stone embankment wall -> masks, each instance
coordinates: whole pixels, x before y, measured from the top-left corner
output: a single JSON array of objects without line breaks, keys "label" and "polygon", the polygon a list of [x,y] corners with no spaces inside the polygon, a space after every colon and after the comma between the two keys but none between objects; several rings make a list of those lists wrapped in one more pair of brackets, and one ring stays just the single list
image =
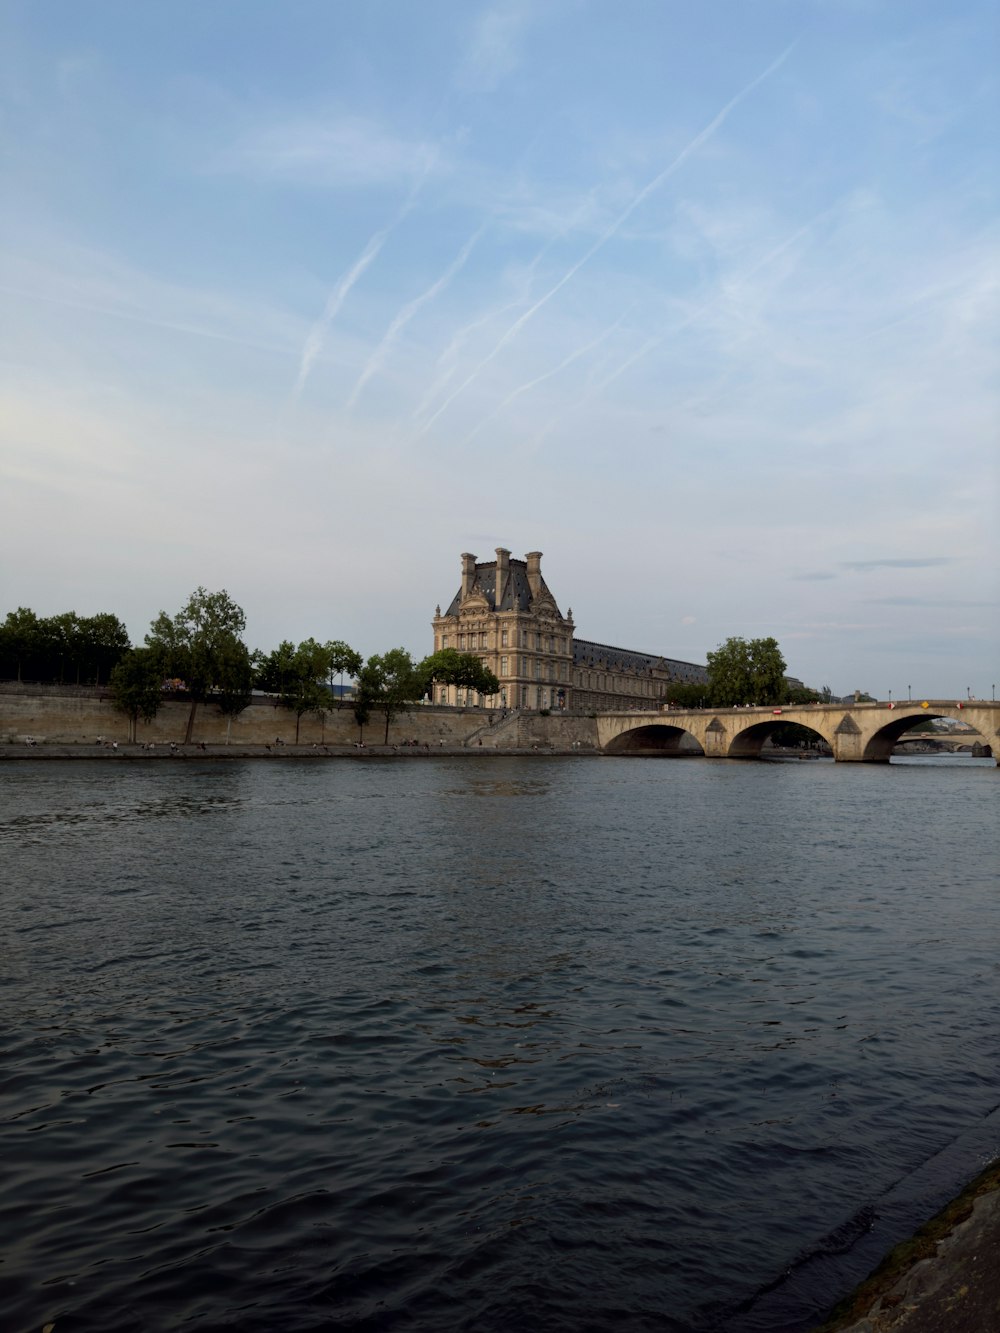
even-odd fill
[{"label": "stone embankment wall", "polygon": [[[596,724],[592,718],[562,715],[512,714],[504,718],[487,710],[418,705],[396,716],[389,729],[389,744],[415,740],[422,744],[502,749],[597,749]],[[0,742],[22,742],[29,736],[41,744],[92,744],[99,739],[124,742],[128,739],[128,719],[114,710],[106,691],[95,687],[25,685],[0,681]],[[295,738],[296,717],[266,695],[255,695],[253,704],[233,720],[229,737],[232,745],[292,744]],[[335,709],[322,720],[312,713],[301,718],[299,744],[354,745],[359,739],[359,729],[350,706]],[[152,723],[139,722],[136,739],[141,743],[167,744],[184,740],[190,708],[189,700],[166,698]],[[226,743],[228,720],[209,704],[198,706],[192,741],[216,745]],[[364,729],[363,740],[369,746],[382,744],[385,733],[384,715],[376,711]]]}]

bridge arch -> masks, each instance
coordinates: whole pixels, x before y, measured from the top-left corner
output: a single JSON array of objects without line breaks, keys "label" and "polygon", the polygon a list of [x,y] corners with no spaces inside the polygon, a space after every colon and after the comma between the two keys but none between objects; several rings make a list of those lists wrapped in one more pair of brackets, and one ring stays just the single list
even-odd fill
[{"label": "bridge arch", "polygon": [[[953,719],[951,712],[938,712],[928,709],[916,715],[908,714],[901,717],[894,717],[876,730],[867,741],[862,752],[863,762],[884,763],[888,762],[899,739],[922,722],[942,718]],[[972,738],[989,744],[989,737],[976,736]]]},{"label": "bridge arch", "polygon": [[764,744],[775,732],[791,723],[810,733],[818,741],[823,741],[832,751],[833,745],[830,737],[809,721],[803,721],[798,718],[792,719],[776,716],[768,719],[758,720],[738,731],[733,737],[726,752],[727,758],[759,758]]},{"label": "bridge arch", "polygon": [[604,745],[603,750],[607,755],[666,756],[678,757],[704,755],[704,751],[693,733],[684,728],[666,723],[657,722],[636,725],[617,734]]}]

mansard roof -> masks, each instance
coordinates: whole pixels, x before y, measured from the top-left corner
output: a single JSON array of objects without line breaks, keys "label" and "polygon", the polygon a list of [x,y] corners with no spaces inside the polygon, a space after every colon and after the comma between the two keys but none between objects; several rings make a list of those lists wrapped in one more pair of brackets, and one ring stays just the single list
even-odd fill
[{"label": "mansard roof", "polygon": [[675,679],[699,682],[706,680],[706,668],[702,665],[619,648],[591,641],[573,638],[574,666],[599,667],[607,670],[629,672],[647,672],[657,669],[667,669]]},{"label": "mansard roof", "polygon": [[[497,561],[476,563],[475,574],[470,591],[471,595],[480,594],[486,599],[490,612],[501,611],[531,612],[533,606],[533,600],[527,574],[527,561],[510,558],[507,576],[497,598]],[[445,616],[458,616],[463,594],[460,588],[445,611]],[[541,593],[556,604],[544,581],[541,577]]]}]

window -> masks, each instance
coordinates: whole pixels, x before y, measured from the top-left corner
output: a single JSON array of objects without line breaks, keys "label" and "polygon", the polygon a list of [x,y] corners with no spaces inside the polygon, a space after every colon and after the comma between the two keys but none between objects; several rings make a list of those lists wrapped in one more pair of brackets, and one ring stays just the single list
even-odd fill
[{"label": "window", "polygon": [[486,632],[481,632],[479,638],[479,648],[487,648],[487,636]]},{"label": "window", "polygon": [[508,640],[509,636],[508,629],[502,629],[500,638],[502,647],[506,647],[509,646]]},{"label": "window", "polygon": [[526,656],[522,656],[520,660],[520,675],[529,675],[528,660]]},{"label": "window", "polygon": [[445,649],[449,647],[449,635],[443,634],[441,637],[441,648]]},{"label": "window", "polygon": [[519,646],[524,647],[528,647],[528,632],[522,628],[519,632]]},{"label": "window", "polygon": [[528,705],[528,686],[521,686],[520,695],[521,693],[521,707],[525,709]]},{"label": "window", "polygon": [[550,662],[548,665],[548,678],[550,682],[556,680],[556,669],[555,664]]},{"label": "window", "polygon": [[463,650],[465,646],[465,636],[463,632],[458,635],[458,649]]},{"label": "window", "polygon": [[500,674],[504,676],[508,675],[508,656],[502,656],[500,660]]},{"label": "window", "polygon": [[534,664],[534,675],[536,679],[541,679],[542,671],[542,664],[539,659],[535,659]]},{"label": "window", "polygon": [[540,633],[536,632],[535,635],[535,646],[536,650],[541,651],[542,647],[542,637]]}]

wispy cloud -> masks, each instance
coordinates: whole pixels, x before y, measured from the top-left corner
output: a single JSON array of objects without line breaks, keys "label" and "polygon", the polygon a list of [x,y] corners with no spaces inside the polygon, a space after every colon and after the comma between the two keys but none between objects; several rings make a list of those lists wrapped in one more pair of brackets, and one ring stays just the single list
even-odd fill
[{"label": "wispy cloud", "polygon": [[555,366],[515,388],[483,418],[467,437],[465,443],[469,443],[483,428],[517,398],[544,382],[554,377],[605,341],[622,323],[631,309],[632,305],[613,323],[603,330],[595,337],[568,354]]},{"label": "wispy cloud", "polygon": [[422,178],[431,164],[440,169],[445,163],[440,147],[423,140],[400,136],[370,120],[352,116],[316,116],[268,126],[247,138],[215,164],[224,170],[257,177],[274,178],[330,188],[354,188],[383,185],[393,186]]},{"label": "wispy cloud", "polygon": [[423,435],[460,394],[475,381],[488,364],[494,360],[501,350],[516,338],[527,323],[574,278],[577,273],[614,237],[645,200],[679,170],[681,166],[719,130],[733,110],[785,62],[794,48],[790,45],[759,75],[730,100],[716,115],[677,155],[668,165],[636,193],[628,204],[583,255],[564,273],[562,277],[506,330],[489,354],[480,361],[466,378],[429,419],[417,434]]},{"label": "wispy cloud", "polygon": [[479,92],[491,92],[518,67],[520,40],[528,19],[528,11],[520,5],[506,4],[485,11],[476,20],[466,57],[458,75],[458,83],[464,89]]},{"label": "wispy cloud", "polygon": [[322,351],[329,329],[351,290],[378,255],[389,236],[403,221],[411,211],[432,164],[428,159],[421,175],[413,185],[407,198],[392,221],[372,235],[358,258],[340,279],[331,292],[321,317],[310,331],[303,346],[298,374],[292,395],[293,403],[298,401],[311,371]]},{"label": "wispy cloud", "polygon": [[348,408],[353,408],[364,386],[383,365],[399,335],[420,309],[441,293],[465,265],[476,243],[484,232],[486,224],[482,224],[466,242],[457,256],[440,277],[420,295],[404,305],[390,323],[382,339],[363,369],[347,403]]},{"label": "wispy cloud", "polygon": [[869,572],[880,568],[897,569],[916,569],[938,567],[954,563],[954,557],[923,557],[921,558],[888,558],[858,561],[847,561],[841,562],[843,568],[849,569],[857,572]]}]

